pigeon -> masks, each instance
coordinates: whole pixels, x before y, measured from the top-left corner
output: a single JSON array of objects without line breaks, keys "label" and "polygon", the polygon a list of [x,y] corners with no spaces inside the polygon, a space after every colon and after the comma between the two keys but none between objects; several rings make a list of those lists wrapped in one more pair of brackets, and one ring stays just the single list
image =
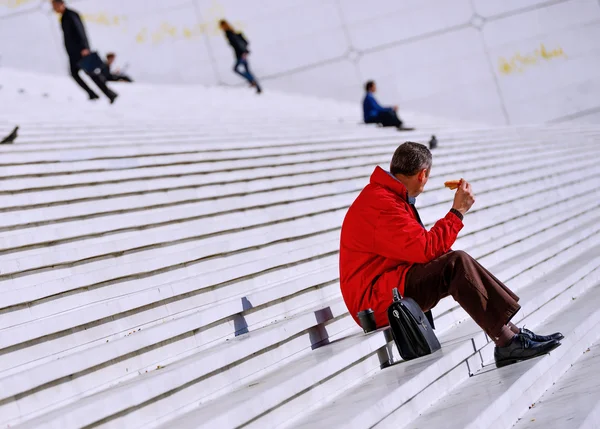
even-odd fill
[{"label": "pigeon", "polygon": [[19,126],[16,126],[10,134],[0,142],[0,144],[12,144],[18,136],[18,134]]},{"label": "pigeon", "polygon": [[429,146],[430,150],[436,149],[438,145],[438,141],[435,135],[432,135],[431,139],[429,142]]}]

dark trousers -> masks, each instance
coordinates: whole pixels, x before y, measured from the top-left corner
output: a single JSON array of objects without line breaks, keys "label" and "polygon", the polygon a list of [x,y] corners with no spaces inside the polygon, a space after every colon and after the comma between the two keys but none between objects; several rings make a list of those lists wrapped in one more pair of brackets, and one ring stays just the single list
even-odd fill
[{"label": "dark trousers", "polygon": [[133,81],[129,76],[122,74],[109,74],[107,78],[107,81],[114,82],[120,82],[118,81],[132,83]]},{"label": "dark trousers", "polygon": [[399,118],[396,113],[397,112],[393,111],[386,111],[382,112],[375,118],[367,122],[370,123],[376,123],[380,124],[385,127],[400,127],[404,124]]},{"label": "dark trousers", "polygon": [[[238,57],[235,64],[233,69],[235,73],[239,74],[241,76],[245,79],[251,84],[255,84],[256,80],[250,70],[248,62],[246,58],[242,57]],[[243,72],[239,69],[243,67]]]},{"label": "dark trousers", "polygon": [[417,302],[424,311],[430,310],[443,298],[451,295],[481,328],[489,336],[494,339],[498,337],[502,329],[520,309],[518,302],[519,298],[505,285],[465,252],[461,251],[452,251],[426,264],[418,264],[412,267],[407,274],[404,294]]},{"label": "dark trousers", "polygon": [[[78,65],[78,61],[70,60],[70,69],[71,75],[75,81],[83,90],[87,92],[90,98],[98,98],[97,94],[88,86],[84,80],[82,80],[79,74],[80,68]],[[105,95],[110,99],[115,98],[117,94],[108,88],[106,84],[105,79],[101,76],[91,74],[89,75],[92,80]]]}]

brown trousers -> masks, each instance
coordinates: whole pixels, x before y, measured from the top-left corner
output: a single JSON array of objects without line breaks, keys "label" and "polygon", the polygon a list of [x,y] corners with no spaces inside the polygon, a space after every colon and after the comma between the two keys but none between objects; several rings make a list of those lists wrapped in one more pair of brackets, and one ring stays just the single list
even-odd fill
[{"label": "brown trousers", "polygon": [[461,251],[451,251],[428,263],[415,265],[407,272],[404,295],[414,299],[424,311],[430,310],[443,298],[451,295],[491,339],[499,337],[502,329],[520,309],[518,302],[519,298],[505,285],[465,252]]}]

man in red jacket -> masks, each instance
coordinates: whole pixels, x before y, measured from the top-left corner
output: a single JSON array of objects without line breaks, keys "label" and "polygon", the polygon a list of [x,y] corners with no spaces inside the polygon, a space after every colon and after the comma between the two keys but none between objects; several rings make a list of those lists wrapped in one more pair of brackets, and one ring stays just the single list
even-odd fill
[{"label": "man in red jacket", "polygon": [[415,300],[424,311],[429,311],[444,297],[451,295],[496,344],[495,357],[498,367],[544,354],[557,347],[563,337],[560,333],[547,336],[537,335],[528,330],[518,328],[509,321],[519,311],[518,297],[488,271],[463,251],[452,251],[451,248],[463,226],[463,218],[475,201],[471,185],[462,179],[450,211],[427,232],[414,205],[416,197],[421,194],[428,180],[432,164],[432,154],[424,145],[408,142],[398,147],[393,156],[389,173],[377,166],[369,182],[349,209],[342,226],[340,250],[340,279],[342,295],[351,314],[358,323],[357,313],[368,308],[373,309],[377,327],[388,326],[387,309],[392,301],[392,290],[397,287],[400,293]]}]

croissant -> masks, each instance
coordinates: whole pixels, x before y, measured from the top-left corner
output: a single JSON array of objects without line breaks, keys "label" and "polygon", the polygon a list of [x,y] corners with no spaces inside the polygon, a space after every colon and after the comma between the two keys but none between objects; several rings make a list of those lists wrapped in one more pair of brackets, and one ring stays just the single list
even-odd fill
[{"label": "croissant", "polygon": [[461,180],[453,180],[449,181],[446,181],[443,185],[451,190],[457,189],[460,185],[461,184]]}]

